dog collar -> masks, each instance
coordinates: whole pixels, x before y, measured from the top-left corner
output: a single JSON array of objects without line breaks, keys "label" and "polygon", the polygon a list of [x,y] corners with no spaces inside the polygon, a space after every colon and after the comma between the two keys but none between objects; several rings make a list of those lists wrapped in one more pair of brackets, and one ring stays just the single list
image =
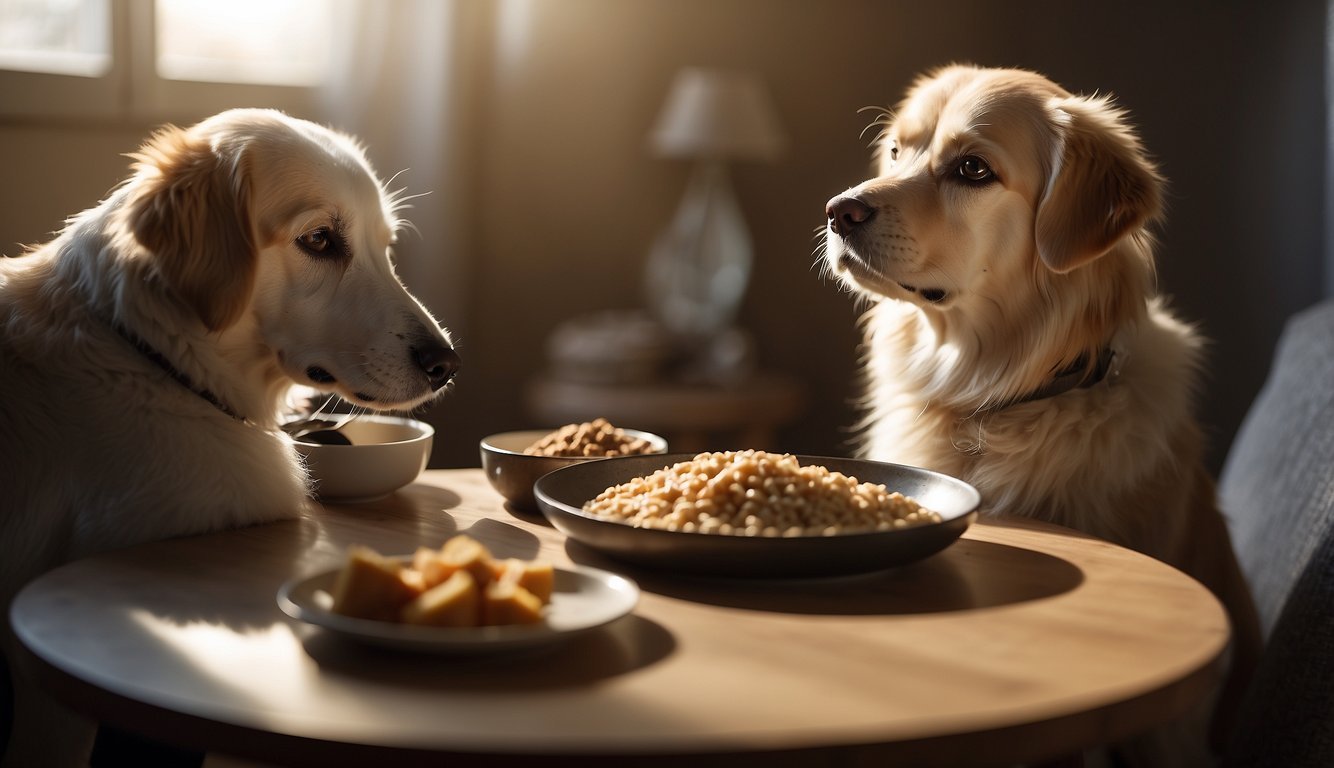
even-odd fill
[{"label": "dog collar", "polygon": [[174,367],[168,359],[145,341],[118,324],[112,324],[117,333],[143,356],[154,363],[178,383],[228,416],[240,422],[247,422],[246,418],[233,410],[210,391],[196,386],[188,376]]},{"label": "dog collar", "polygon": [[1065,368],[1055,374],[1054,378],[1046,384],[1031,392],[991,406],[983,408],[981,412],[996,412],[1010,407],[1053,397],[1078,388],[1086,388],[1094,386],[1105,380],[1112,381],[1119,377],[1121,361],[1113,348],[1109,346],[1099,351],[1093,370],[1088,370],[1088,355],[1082,355]]}]

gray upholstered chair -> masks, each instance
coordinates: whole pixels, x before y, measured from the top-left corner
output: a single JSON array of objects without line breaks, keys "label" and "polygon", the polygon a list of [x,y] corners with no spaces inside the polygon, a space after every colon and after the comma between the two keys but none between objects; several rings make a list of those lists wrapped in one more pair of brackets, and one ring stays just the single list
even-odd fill
[{"label": "gray upholstered chair", "polygon": [[1229,519],[1237,554],[1252,586],[1267,646],[1224,757],[1225,766],[1334,766],[1334,301],[1327,301],[1293,316],[1281,337],[1267,381],[1247,415],[1228,456],[1219,483],[1221,502]]}]

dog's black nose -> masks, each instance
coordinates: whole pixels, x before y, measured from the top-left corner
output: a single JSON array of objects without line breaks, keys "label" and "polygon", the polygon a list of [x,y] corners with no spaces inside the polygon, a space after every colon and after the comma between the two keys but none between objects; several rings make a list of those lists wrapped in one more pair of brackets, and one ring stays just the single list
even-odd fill
[{"label": "dog's black nose", "polygon": [[829,226],[836,234],[845,237],[872,217],[876,210],[855,196],[840,196],[832,199],[827,203],[826,210]]},{"label": "dog's black nose", "polygon": [[433,343],[427,346],[412,348],[412,355],[421,370],[425,372],[433,390],[438,390],[446,385],[460,368],[461,360],[457,353],[450,347],[442,344]]}]

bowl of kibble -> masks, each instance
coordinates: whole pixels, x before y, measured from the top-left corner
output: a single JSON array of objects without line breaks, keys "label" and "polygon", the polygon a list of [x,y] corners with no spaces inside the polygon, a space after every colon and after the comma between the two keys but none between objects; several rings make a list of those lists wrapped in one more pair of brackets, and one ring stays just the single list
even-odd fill
[{"label": "bowl of kibble", "polygon": [[482,467],[490,483],[514,508],[535,514],[539,510],[533,491],[534,483],[545,474],[567,466],[612,457],[666,453],[668,447],[665,438],[649,432],[616,427],[603,417],[588,422],[569,424],[553,429],[510,431],[491,435],[480,441],[480,455]]},{"label": "bowl of kibble", "polygon": [[976,488],[960,479],[916,467],[847,458],[743,451],[614,458],[592,464],[566,467],[541,477],[533,490],[542,512],[557,530],[587,547],[618,560],[672,572],[731,577],[783,577],[844,576],[888,569],[926,558],[955,542],[975,519],[981,498]]}]

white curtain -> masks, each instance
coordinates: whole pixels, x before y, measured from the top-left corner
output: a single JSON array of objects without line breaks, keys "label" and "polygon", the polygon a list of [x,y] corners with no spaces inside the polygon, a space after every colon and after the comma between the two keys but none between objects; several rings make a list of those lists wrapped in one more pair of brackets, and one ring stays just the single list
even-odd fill
[{"label": "white curtain", "polygon": [[384,178],[396,176],[390,187],[417,196],[404,215],[414,226],[402,231],[395,251],[399,274],[410,289],[444,325],[457,333],[467,318],[465,185],[469,176],[466,148],[472,63],[483,36],[476,33],[486,5],[463,0],[345,0],[339,39],[328,41],[336,59],[330,81],[321,94],[325,122],[360,137],[377,172]]}]

